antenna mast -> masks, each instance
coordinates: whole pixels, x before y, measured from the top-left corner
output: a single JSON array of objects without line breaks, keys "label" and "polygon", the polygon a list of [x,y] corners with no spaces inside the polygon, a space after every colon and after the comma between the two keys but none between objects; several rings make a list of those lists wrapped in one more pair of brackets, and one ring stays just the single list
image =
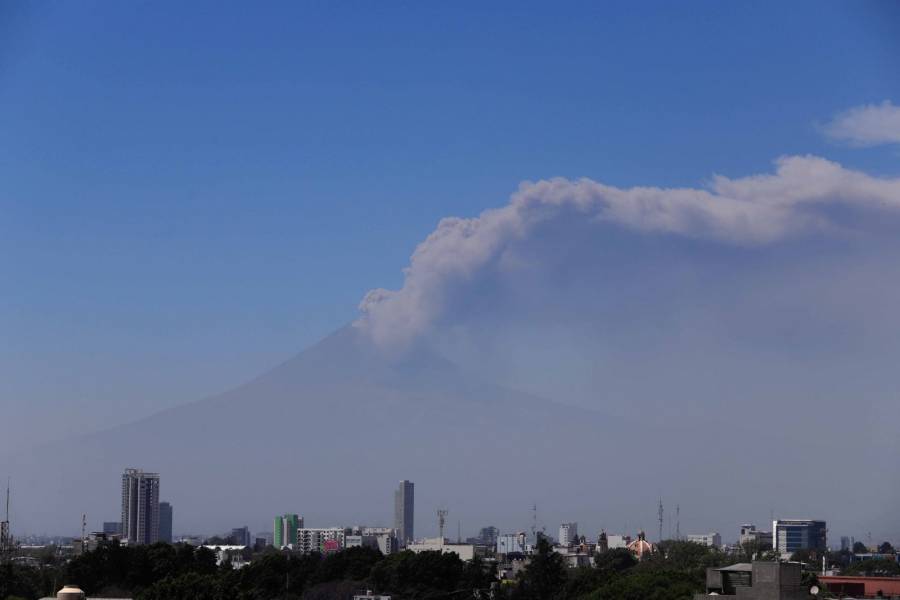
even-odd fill
[{"label": "antenna mast", "polygon": [[439,535],[441,540],[441,544],[443,545],[444,533],[445,519],[449,511],[446,509],[438,509],[437,512],[439,523]]},{"label": "antenna mast", "polygon": [[86,514],[83,513],[82,518],[81,541],[81,554],[84,554],[86,551]]},{"label": "antenna mast", "polygon": [[663,502],[660,496],[659,502],[658,509],[659,535],[658,541],[662,541],[663,537],[663,533],[664,513]]},{"label": "antenna mast", "polygon": [[680,527],[680,504],[676,504],[676,526],[675,539],[679,541],[681,540]]},{"label": "antenna mast", "polygon": [[535,502],[532,508],[532,525],[531,529],[532,537],[536,545],[537,539],[536,535],[537,529],[537,507]]}]

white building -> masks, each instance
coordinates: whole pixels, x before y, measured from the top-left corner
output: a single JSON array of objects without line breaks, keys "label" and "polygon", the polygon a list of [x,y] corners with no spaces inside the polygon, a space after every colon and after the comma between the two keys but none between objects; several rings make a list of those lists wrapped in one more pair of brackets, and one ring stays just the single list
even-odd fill
[{"label": "white building", "polygon": [[562,556],[566,565],[571,568],[590,566],[593,564],[593,558],[596,548],[594,544],[586,544],[583,546],[579,545],[565,546],[556,546],[552,548],[554,552]]},{"label": "white building", "polygon": [[722,539],[720,534],[716,532],[712,532],[704,534],[689,534],[687,537],[687,541],[696,543],[710,547],[717,548],[721,548],[722,544]]},{"label": "white building", "polygon": [[569,546],[577,542],[578,538],[577,526],[577,522],[562,523],[559,528],[559,546]]},{"label": "white building", "polygon": [[532,546],[527,543],[527,536],[525,532],[519,532],[515,534],[502,534],[497,537],[496,548],[497,555],[505,555],[513,553],[520,554],[530,554],[532,551]]},{"label": "white building", "polygon": [[237,569],[249,564],[249,561],[245,561],[243,557],[243,553],[247,546],[241,545],[206,545],[202,547],[210,550],[216,554],[217,560],[217,565],[221,566],[227,562],[230,562],[233,568]]},{"label": "white building", "polygon": [[438,551],[444,553],[453,553],[458,555],[461,560],[466,561],[474,560],[475,554],[475,545],[469,544],[449,544],[445,538],[426,538],[425,540],[407,544],[406,549],[416,553],[431,551]]},{"label": "white building", "polygon": [[386,527],[361,527],[357,529],[360,536],[373,536],[377,542],[377,546],[380,552],[386,556],[395,553],[399,550],[399,541],[397,537],[395,529]]},{"label": "white building", "polygon": [[345,547],[345,532],[343,528],[299,528],[297,531],[297,543],[294,549],[306,554],[316,552],[322,553],[339,550]]},{"label": "white building", "polygon": [[609,534],[607,537],[607,546],[609,550],[616,549],[622,549],[626,548],[630,544],[632,540],[631,536],[625,535]]}]

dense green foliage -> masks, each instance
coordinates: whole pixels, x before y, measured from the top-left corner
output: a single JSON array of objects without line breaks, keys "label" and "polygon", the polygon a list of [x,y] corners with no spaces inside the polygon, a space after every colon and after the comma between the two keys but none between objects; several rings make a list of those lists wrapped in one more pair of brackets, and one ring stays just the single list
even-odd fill
[{"label": "dense green foliage", "polygon": [[887,559],[870,559],[851,563],[844,571],[844,574],[849,575],[878,576],[900,576],[900,565],[895,560]]},{"label": "dense green foliage", "polygon": [[[482,599],[493,586],[497,600],[690,600],[695,593],[704,591],[705,568],[730,564],[737,558],[691,542],[666,541],[639,563],[627,550],[613,550],[596,556],[593,567],[567,568],[563,558],[542,539],[536,552],[512,584],[498,588],[495,568],[477,560],[465,564],[454,554],[402,552],[385,557],[372,548],[354,548],[326,556],[293,554],[272,549],[253,555],[250,563],[237,570],[226,564],[218,567],[213,552],[189,546],[160,544],[130,547],[108,545],[65,562],[47,560],[40,569],[6,565],[0,568],[0,600],[13,597],[30,600],[51,594],[65,583],[76,583],[91,595],[132,596],[137,600],[216,600],[223,598],[242,600],[339,600],[365,589],[391,594],[396,600],[473,598],[473,590],[482,590]],[[877,560],[852,563],[847,572],[865,574],[900,574],[900,567],[891,561]],[[832,553],[825,558],[841,562],[847,557]]]},{"label": "dense green foliage", "polygon": [[601,600],[690,600],[695,593],[704,591],[705,568],[712,566],[721,566],[731,561],[724,554],[701,545],[688,542],[668,541],[661,543],[658,550],[639,563],[631,553],[622,549],[614,550],[595,556],[595,566],[568,569],[564,566],[561,556],[555,553],[544,543],[539,544],[537,553],[521,575],[511,594],[512,600],[561,600],[566,599]]}]

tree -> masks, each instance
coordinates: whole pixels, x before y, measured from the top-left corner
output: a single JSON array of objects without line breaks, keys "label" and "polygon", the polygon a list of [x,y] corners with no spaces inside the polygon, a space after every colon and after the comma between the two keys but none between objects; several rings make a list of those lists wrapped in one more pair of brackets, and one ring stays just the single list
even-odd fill
[{"label": "tree", "polygon": [[542,537],[538,540],[537,551],[533,556],[531,561],[520,575],[519,583],[513,598],[525,600],[549,600],[565,598],[566,568],[561,555],[553,551],[547,540]]},{"label": "tree", "polygon": [[896,561],[889,559],[869,559],[853,563],[843,572],[848,575],[887,576],[896,576],[900,575],[900,566]]},{"label": "tree", "polygon": [[625,572],[639,563],[631,552],[623,548],[616,548],[608,551],[604,553],[600,553],[595,556],[595,569],[609,573],[620,573]]},{"label": "tree", "polygon": [[868,548],[861,542],[855,542],[853,545],[852,550],[854,554],[865,554],[869,552]]},{"label": "tree", "polygon": [[169,577],[153,584],[136,596],[136,600],[218,600],[223,596],[219,580],[215,575],[203,575],[195,573],[190,573],[174,577]]},{"label": "tree", "polygon": [[626,576],[616,578],[587,596],[590,600],[691,600],[695,594],[703,591],[702,581],[691,574],[666,570],[649,570],[640,568],[635,569]]},{"label": "tree", "polygon": [[881,554],[894,554],[895,552],[894,547],[889,542],[885,541],[878,547],[878,552]]}]

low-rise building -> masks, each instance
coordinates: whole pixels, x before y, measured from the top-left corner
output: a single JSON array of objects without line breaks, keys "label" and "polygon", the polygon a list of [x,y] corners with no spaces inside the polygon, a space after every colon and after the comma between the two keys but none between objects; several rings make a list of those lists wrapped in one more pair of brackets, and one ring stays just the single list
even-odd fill
[{"label": "low-rise building", "polygon": [[609,550],[616,549],[622,549],[627,548],[632,541],[631,536],[625,535],[611,534],[607,534],[607,547]]},{"label": "low-rise building", "polygon": [[453,553],[458,555],[461,560],[468,561],[472,560],[476,554],[476,546],[471,544],[451,544],[444,538],[427,538],[424,540],[407,544],[406,549],[416,553],[431,551],[438,551],[444,553]]},{"label": "low-rise building", "polygon": [[759,548],[772,548],[772,532],[758,530],[755,524],[745,524],[741,526],[739,542],[742,547],[751,544],[755,545]]},{"label": "low-rise building", "polygon": [[696,594],[693,600],[705,600],[712,594],[744,600],[807,600],[811,599],[810,590],[801,584],[801,565],[797,563],[790,563],[766,561],[767,562],[740,563],[726,567],[706,569],[706,594]]},{"label": "low-rise building", "polygon": [[220,566],[229,562],[233,568],[237,569],[249,564],[249,561],[244,559],[244,553],[247,547],[243,545],[206,545],[203,547],[210,550],[216,555],[217,563]]},{"label": "low-rise building", "polygon": [[364,536],[371,536],[375,538],[379,551],[386,556],[395,553],[399,551],[399,541],[396,535],[396,530],[392,528],[382,527],[359,527],[352,532]]},{"label": "low-rise building", "polygon": [[847,596],[858,597],[881,597],[885,598],[900,597],[900,578],[894,577],[834,576],[820,575],[818,580],[827,586],[828,591],[841,597]]},{"label": "low-rise building", "polygon": [[709,532],[711,533],[699,534],[689,534],[687,537],[687,541],[696,543],[713,548],[721,548],[722,544],[722,539],[720,534],[716,532]]}]

